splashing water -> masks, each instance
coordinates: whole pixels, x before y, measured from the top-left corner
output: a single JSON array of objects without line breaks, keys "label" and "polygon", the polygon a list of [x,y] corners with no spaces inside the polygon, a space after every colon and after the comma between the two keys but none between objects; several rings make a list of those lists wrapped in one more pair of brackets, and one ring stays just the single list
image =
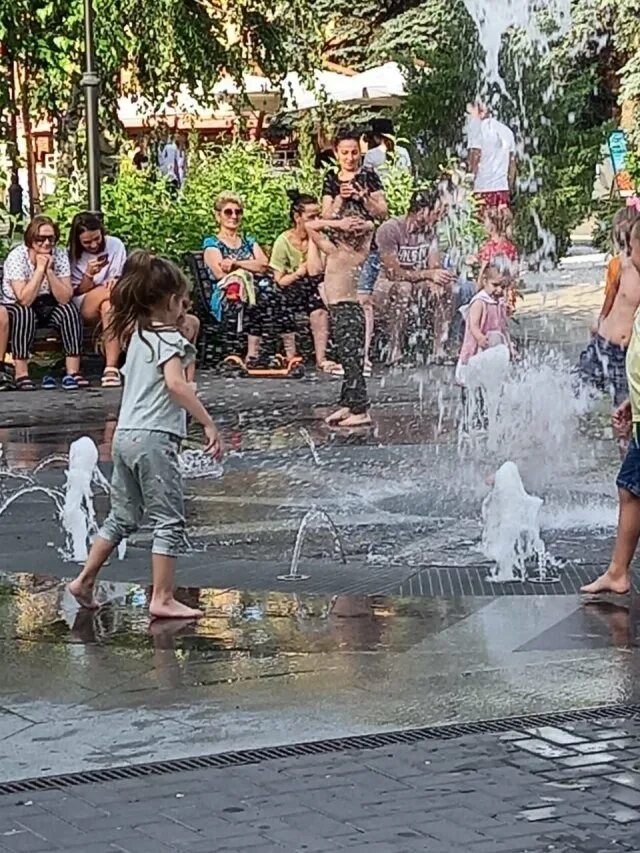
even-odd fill
[{"label": "splashing water", "polygon": [[209,454],[201,450],[185,450],[179,456],[179,463],[182,475],[186,479],[201,479],[205,478],[216,479],[221,478],[225,472],[222,463]]},{"label": "splashing water", "polygon": [[306,580],[310,576],[298,574],[298,568],[304,543],[308,531],[313,521],[327,527],[333,537],[334,550],[344,565],[347,561],[340,535],[334,522],[325,510],[318,508],[314,508],[306,513],[301,521],[296,538],[289,573],[278,576],[278,579],[287,581]]},{"label": "splashing water", "polygon": [[30,485],[21,488],[6,498],[0,507],[0,517],[9,509],[12,504],[26,495],[35,494],[43,494],[54,501],[57,513],[60,517],[63,511],[64,493],[58,489],[52,489],[37,485]]},{"label": "splashing water", "polygon": [[[527,66],[539,69],[545,64],[550,71],[550,81],[542,97],[545,104],[551,103],[564,83],[561,77],[556,75],[551,50],[553,44],[572,30],[571,0],[464,0],[468,12],[476,26],[484,57],[482,72],[482,89],[486,96],[495,85],[516,107],[512,128],[515,132],[518,151],[518,185],[522,191],[535,192],[545,176],[536,173],[533,158],[538,145],[537,135],[531,131],[531,124],[525,107],[526,101],[523,85]],[[531,218],[538,235],[539,246],[528,258],[534,265],[542,269],[549,268],[557,249],[555,235],[543,226],[537,212],[532,209]],[[518,49],[510,52],[514,68],[515,91],[508,91],[500,72],[500,52],[507,34],[518,33]]]},{"label": "splashing water", "polygon": [[462,429],[466,432],[471,432],[478,423],[488,429],[489,443],[490,449],[496,449],[495,433],[498,422],[498,414],[503,387],[510,369],[510,355],[508,347],[502,342],[472,356],[466,365],[461,366],[459,373],[467,391],[465,406],[462,422]]},{"label": "splashing water", "polygon": [[540,535],[540,514],[543,500],[526,492],[516,465],[510,461],[503,464],[496,474],[492,490],[483,503],[482,510],[483,529],[482,540],[482,549],[485,556],[495,562],[495,569],[488,579],[494,582],[520,581],[525,580],[530,563],[534,561],[541,575],[546,570],[547,556],[545,545]]},{"label": "splashing water", "polygon": [[501,390],[500,409],[501,414],[489,427],[492,447],[499,448],[503,459],[535,460],[536,470],[535,481],[541,486],[554,483],[557,479],[559,471],[572,468],[582,463],[575,454],[580,418],[590,409],[589,391],[575,388],[569,364],[564,357],[553,352],[530,351],[509,375]]},{"label": "splashing water", "polygon": [[69,465],[66,473],[65,496],[61,520],[66,535],[68,559],[82,564],[87,558],[90,541],[97,531],[97,525],[93,500],[92,486],[95,484],[109,491],[108,483],[98,468],[98,450],[93,440],[86,435],[71,443],[69,453]]},{"label": "splashing water", "polygon": [[55,453],[48,456],[39,462],[33,469],[31,473],[33,477],[36,477],[41,471],[50,466],[56,464],[68,464],[70,455],[66,454]]},{"label": "splashing water", "polygon": [[464,0],[465,5],[477,28],[480,42],[485,52],[484,65],[485,82],[498,84],[502,90],[506,91],[499,67],[499,56],[504,36],[512,28],[523,30],[527,35],[529,43],[542,53],[547,52],[549,48],[549,37],[540,27],[540,12],[550,17],[559,33],[565,34],[571,29],[571,0]]},{"label": "splashing water", "polygon": [[323,464],[320,458],[314,441],[309,432],[306,428],[302,427],[298,430],[301,436],[305,442],[309,447],[315,464],[320,468]]}]

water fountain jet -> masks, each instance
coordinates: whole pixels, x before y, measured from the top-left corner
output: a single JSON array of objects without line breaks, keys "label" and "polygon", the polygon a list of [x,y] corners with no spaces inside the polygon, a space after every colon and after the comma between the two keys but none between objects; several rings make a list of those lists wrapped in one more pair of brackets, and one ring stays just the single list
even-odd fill
[{"label": "water fountain jet", "polygon": [[[544,500],[526,493],[517,465],[509,460],[496,472],[491,493],[485,498],[482,507],[482,518],[483,522],[482,547],[484,555],[495,563],[495,569],[486,580],[496,583],[518,581],[554,582],[558,579],[548,571],[551,563],[545,544],[540,535],[540,512]],[[531,570],[532,562],[536,567]]]},{"label": "water fountain jet", "polygon": [[307,532],[312,522],[320,522],[328,528],[332,536],[335,550],[344,565],[347,561],[339,533],[335,524],[326,511],[319,508],[314,508],[306,513],[301,521],[296,538],[289,573],[276,576],[279,580],[290,581],[299,581],[309,579],[309,575],[298,574],[298,566]]}]

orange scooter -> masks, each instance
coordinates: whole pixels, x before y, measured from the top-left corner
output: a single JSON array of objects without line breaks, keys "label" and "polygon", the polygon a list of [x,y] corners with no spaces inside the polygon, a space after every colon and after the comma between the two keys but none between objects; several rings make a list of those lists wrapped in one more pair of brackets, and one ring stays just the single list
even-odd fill
[{"label": "orange scooter", "polygon": [[224,375],[257,378],[282,378],[299,379],[304,377],[305,373],[304,363],[300,355],[292,358],[277,354],[268,365],[257,367],[247,367],[246,362],[239,355],[231,355],[225,358],[220,366],[220,372]]}]

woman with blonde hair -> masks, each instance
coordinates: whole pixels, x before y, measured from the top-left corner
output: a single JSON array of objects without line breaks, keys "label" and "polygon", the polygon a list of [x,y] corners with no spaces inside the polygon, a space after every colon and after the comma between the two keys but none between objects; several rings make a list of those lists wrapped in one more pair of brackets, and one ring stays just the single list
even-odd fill
[{"label": "woman with blonde hair", "polygon": [[204,238],[204,260],[216,283],[233,272],[245,272],[255,278],[256,303],[247,307],[245,326],[247,337],[246,367],[250,368],[261,367],[260,353],[263,336],[268,332],[282,337],[287,357],[294,358],[296,354],[295,329],[293,318],[285,305],[281,294],[271,283],[263,285],[258,281],[268,273],[269,264],[267,257],[255,238],[242,232],[242,222],[244,210],[241,198],[233,192],[225,191],[217,197],[214,206],[219,228],[217,235]]}]

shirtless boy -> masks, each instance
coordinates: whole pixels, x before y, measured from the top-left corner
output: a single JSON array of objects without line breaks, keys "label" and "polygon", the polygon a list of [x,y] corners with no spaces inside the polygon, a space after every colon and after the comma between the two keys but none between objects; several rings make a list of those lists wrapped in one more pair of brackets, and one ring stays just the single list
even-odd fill
[{"label": "shirtless boy", "polygon": [[[619,502],[619,516],[615,546],[609,567],[596,581],[582,588],[582,593],[593,594],[608,592],[624,594],[630,591],[630,568],[640,537],[640,311],[634,318],[627,362],[627,378],[631,396],[617,408],[613,417],[614,427],[620,439],[630,439],[628,449],[617,479]],[[640,277],[640,220],[637,220],[631,235],[631,252],[627,259]]]},{"label": "shirtless boy", "polygon": [[640,304],[640,273],[635,267],[630,256],[630,246],[626,251],[621,251],[618,279],[606,294],[602,311],[598,320],[593,338],[581,355],[578,370],[581,379],[594,385],[601,390],[609,390],[613,398],[614,406],[618,407],[629,396],[625,365],[626,355],[632,332],[634,316]]},{"label": "shirtless boy", "polygon": [[372,222],[357,215],[340,219],[318,219],[305,222],[310,239],[307,263],[309,275],[320,275],[324,272],[324,294],[332,320],[334,341],[337,352],[338,362],[343,365],[344,375],[339,408],[326,419],[328,424],[343,427],[367,426],[371,423],[364,370],[365,348],[365,321],[363,309],[358,300],[357,289],[361,268],[370,250],[374,226]]}]

